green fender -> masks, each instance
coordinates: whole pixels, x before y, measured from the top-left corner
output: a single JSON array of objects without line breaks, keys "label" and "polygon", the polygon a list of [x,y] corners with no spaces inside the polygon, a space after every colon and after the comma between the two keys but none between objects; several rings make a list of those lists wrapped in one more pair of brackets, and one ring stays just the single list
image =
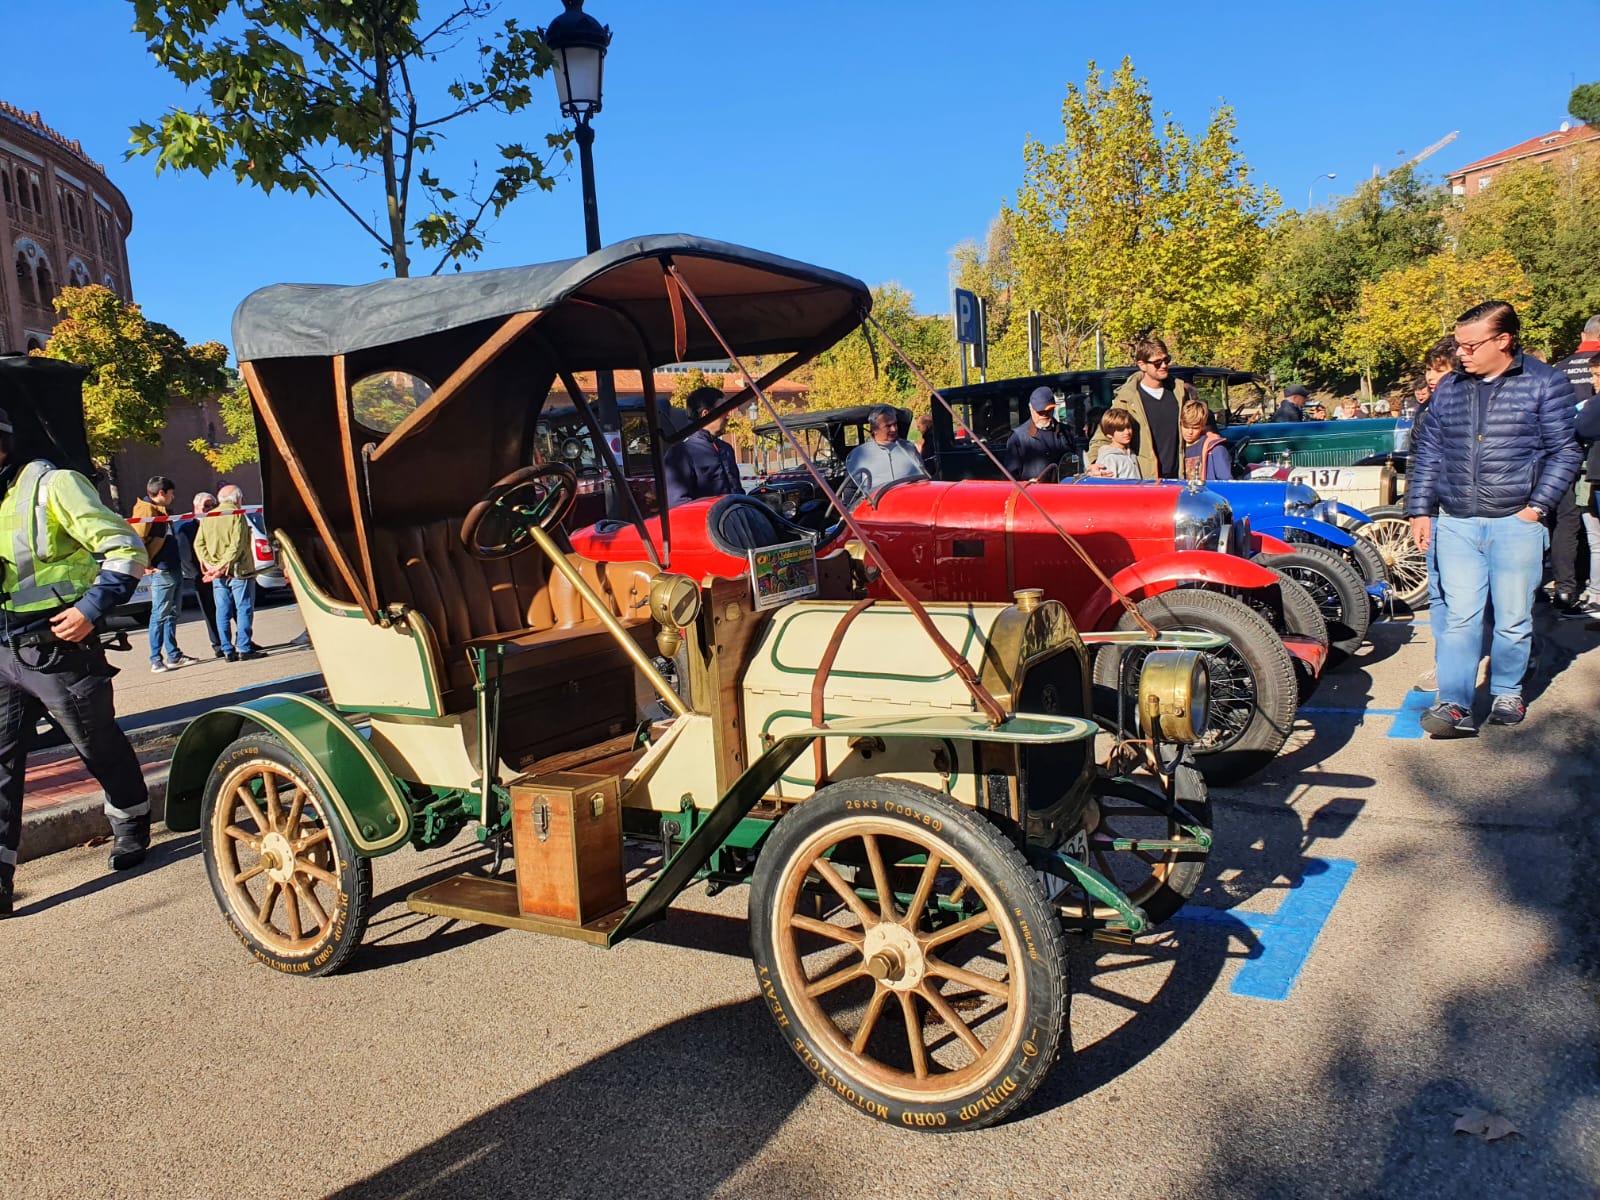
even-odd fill
[{"label": "green fender", "polygon": [[411,833],[411,813],[400,787],[366,740],[331,708],[300,694],[275,694],[214,710],[188,724],[171,759],[166,796],[166,827],[175,832],[191,832],[199,829],[201,802],[206,783],[222,751],[248,727],[258,727],[280,738],[317,780],[332,803],[343,826],[358,851],[367,858],[385,854],[407,843]]}]

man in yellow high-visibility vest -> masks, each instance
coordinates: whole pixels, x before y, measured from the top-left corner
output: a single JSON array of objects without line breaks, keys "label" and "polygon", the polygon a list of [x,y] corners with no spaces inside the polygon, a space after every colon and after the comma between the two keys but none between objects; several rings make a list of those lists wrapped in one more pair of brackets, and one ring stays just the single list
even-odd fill
[{"label": "man in yellow high-visibility vest", "polygon": [[40,460],[23,463],[12,456],[12,423],[0,410],[0,668],[0,918],[12,913],[14,875],[20,842],[26,759],[38,719],[48,711],[103,789],[114,841],[108,862],[112,870],[126,870],[143,862],[151,835],[148,791],[133,749],[115,721],[110,665],[93,634],[96,620],[130,598],[148,562],[143,542],[127,521],[103,505],[85,476]]}]

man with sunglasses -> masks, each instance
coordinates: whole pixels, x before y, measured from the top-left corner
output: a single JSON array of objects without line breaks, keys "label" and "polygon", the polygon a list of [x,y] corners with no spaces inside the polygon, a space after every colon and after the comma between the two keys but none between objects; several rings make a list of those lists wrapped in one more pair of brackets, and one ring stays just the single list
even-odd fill
[{"label": "man with sunglasses", "polygon": [[[1134,358],[1137,371],[1124,382],[1114,396],[1112,407],[1126,409],[1133,418],[1134,435],[1129,450],[1137,460],[1142,479],[1182,478],[1182,445],[1179,433],[1179,414],[1182,403],[1196,394],[1185,381],[1170,377],[1171,358],[1166,345],[1159,337],[1148,336],[1134,344]],[[1090,443],[1088,460],[1096,463],[1100,448],[1110,440],[1102,429],[1096,429]],[[1090,468],[1090,474],[1107,475],[1110,469]]]},{"label": "man with sunglasses", "polygon": [[1421,717],[1424,728],[1434,737],[1471,736],[1477,728],[1473,710],[1486,604],[1493,599],[1494,627],[1490,652],[1490,724],[1517,725],[1526,715],[1521,689],[1532,651],[1532,599],[1541,579],[1548,534],[1543,522],[1575,480],[1581,458],[1574,432],[1573,390],[1565,374],[1521,352],[1519,317],[1509,303],[1492,300],[1468,310],[1457,319],[1455,337],[1461,368],[1440,379],[1424,420],[1414,427],[1405,500],[1415,542],[1425,552],[1436,537],[1435,554],[1448,617],[1437,644],[1438,702]]}]

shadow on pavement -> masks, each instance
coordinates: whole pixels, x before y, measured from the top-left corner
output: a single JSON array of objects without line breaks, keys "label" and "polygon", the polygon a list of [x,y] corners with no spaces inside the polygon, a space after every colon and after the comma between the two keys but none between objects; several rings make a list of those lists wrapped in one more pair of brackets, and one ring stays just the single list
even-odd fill
[{"label": "shadow on pavement", "polygon": [[[152,846],[145,861],[140,867],[125,872],[106,872],[65,891],[35,900],[30,898],[26,886],[26,876],[21,876],[16,919],[42,913],[63,904],[90,896],[119,884],[162,869],[175,863],[195,857],[201,849],[197,833],[158,842]],[[109,839],[104,849],[109,853]]]},{"label": "shadow on pavement", "polygon": [[[333,1193],[334,1200],[493,1198],[561,1197],[565,1200],[661,1195],[691,1199],[712,1195],[761,1150],[812,1087],[802,1067],[781,1047],[765,1007],[753,999],[710,1009],[663,1026],[492,1109],[362,1181]],[[556,1129],[585,1131],[581,1136],[548,1137]],[[812,1195],[797,1178],[790,1196]]]}]

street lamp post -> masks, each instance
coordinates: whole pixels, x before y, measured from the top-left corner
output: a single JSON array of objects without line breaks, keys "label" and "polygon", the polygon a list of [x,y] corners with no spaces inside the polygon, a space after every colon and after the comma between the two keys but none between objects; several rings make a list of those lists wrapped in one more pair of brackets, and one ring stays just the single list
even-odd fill
[{"label": "street lamp post", "polygon": [[[554,54],[556,80],[561,113],[575,121],[574,137],[578,144],[587,253],[601,249],[592,149],[594,134],[590,118],[601,110],[604,60],[612,37],[610,29],[583,11],[583,0],[563,0],[565,8],[540,35]],[[596,415],[608,436],[621,430],[611,370],[597,371]]]},{"label": "street lamp post", "polygon": [[1336,173],[1332,172],[1328,172],[1315,177],[1312,182],[1308,187],[1308,200],[1307,211],[1309,212],[1313,206],[1313,193],[1315,184],[1323,179],[1333,180],[1337,178]]}]

